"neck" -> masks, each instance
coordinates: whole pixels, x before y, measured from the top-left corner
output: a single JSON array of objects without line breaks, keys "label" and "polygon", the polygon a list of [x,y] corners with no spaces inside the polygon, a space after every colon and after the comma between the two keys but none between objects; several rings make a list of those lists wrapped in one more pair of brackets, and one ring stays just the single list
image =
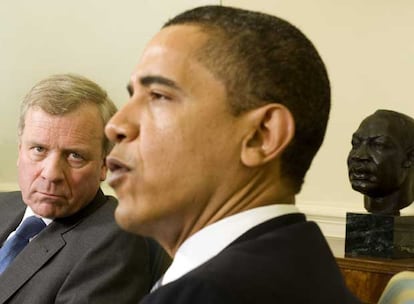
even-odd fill
[{"label": "neck", "polygon": [[210,198],[208,202],[193,202],[191,206],[199,205],[204,207],[204,209],[198,209],[196,215],[193,209],[189,211],[187,217],[171,218],[169,223],[164,222],[157,227],[170,227],[160,231],[154,236],[163,246],[169,254],[173,257],[182,243],[192,235],[207,226],[229,216],[258,207],[274,204],[295,204],[295,197],[284,184],[279,180],[274,178],[268,179],[259,174],[255,176],[242,186],[238,185],[233,186],[233,191],[229,191],[230,189],[229,185],[221,185]]}]

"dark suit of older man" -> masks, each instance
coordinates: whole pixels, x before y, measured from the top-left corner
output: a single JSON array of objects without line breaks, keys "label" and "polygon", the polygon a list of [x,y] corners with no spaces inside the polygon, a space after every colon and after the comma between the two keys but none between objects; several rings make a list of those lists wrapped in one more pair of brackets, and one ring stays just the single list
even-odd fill
[{"label": "dark suit of older man", "polygon": [[[99,190],[93,201],[79,212],[66,218],[56,219],[42,231],[36,238],[31,241],[0,276],[0,303],[17,304],[80,303],[134,303],[150,290],[152,278],[150,273],[148,244],[144,238],[121,231],[114,221],[113,215],[116,204],[114,197],[106,196]],[[20,192],[0,193],[0,245],[4,242],[11,232],[15,230],[22,218],[26,207],[22,200]]]}]

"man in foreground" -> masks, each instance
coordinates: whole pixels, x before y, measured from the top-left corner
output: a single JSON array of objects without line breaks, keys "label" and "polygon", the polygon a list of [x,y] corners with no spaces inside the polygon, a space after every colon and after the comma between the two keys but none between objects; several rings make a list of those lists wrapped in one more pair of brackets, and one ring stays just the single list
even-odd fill
[{"label": "man in foreground", "polygon": [[104,195],[100,188],[101,181],[105,180],[107,171],[104,159],[112,147],[104,135],[104,125],[117,110],[105,92],[97,84],[83,77],[74,75],[56,75],[43,80],[36,84],[28,94],[22,104],[19,125],[19,140],[18,169],[20,192],[0,193],[0,291],[0,303],[16,304],[89,303],[135,303],[151,289],[151,279],[148,245],[145,239],[120,230],[113,218],[116,202],[115,198]]},{"label": "man in foreground", "polygon": [[159,283],[160,287],[144,298],[143,303],[358,303],[348,291],[326,242],[317,226],[306,219],[294,206],[295,194],[299,192],[306,172],[323,139],[330,106],[330,89],[325,67],[311,42],[290,24],[273,16],[220,6],[207,6],[188,11],[170,20],[148,44],[128,84],[130,100],[106,125],[106,134],[116,144],[107,161],[111,174],[110,183],[121,201],[115,212],[116,220],[124,229],[156,238],[175,260]]}]

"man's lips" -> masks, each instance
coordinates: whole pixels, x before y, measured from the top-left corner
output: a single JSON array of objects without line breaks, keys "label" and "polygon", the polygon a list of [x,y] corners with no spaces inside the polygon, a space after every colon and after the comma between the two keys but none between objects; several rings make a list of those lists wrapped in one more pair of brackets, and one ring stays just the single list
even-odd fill
[{"label": "man's lips", "polygon": [[123,176],[131,170],[130,166],[129,166],[122,161],[114,157],[107,157],[106,164],[111,173],[107,181],[110,186],[114,187],[120,183]]},{"label": "man's lips", "polygon": [[368,179],[371,175],[370,173],[362,172],[351,172],[350,175],[351,178],[354,179],[358,180],[359,179],[364,180]]},{"label": "man's lips", "polygon": [[351,179],[360,180],[368,180],[375,176],[375,169],[371,164],[367,163],[352,162],[354,163],[348,163],[349,176]]},{"label": "man's lips", "polygon": [[47,197],[53,198],[57,199],[55,198],[65,198],[65,195],[57,193],[51,193],[40,191],[36,191],[40,194]]},{"label": "man's lips", "polygon": [[349,172],[349,177],[351,181],[365,181],[374,182],[376,178],[375,174],[372,172],[368,170],[360,170],[362,169],[355,170],[351,169]]}]

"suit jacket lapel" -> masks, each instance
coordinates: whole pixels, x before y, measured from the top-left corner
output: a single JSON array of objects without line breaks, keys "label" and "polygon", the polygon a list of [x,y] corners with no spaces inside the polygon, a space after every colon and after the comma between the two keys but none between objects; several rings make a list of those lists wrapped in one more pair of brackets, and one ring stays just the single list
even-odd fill
[{"label": "suit jacket lapel", "polygon": [[51,226],[56,226],[52,222],[48,227],[37,236],[36,239],[29,243],[26,247],[0,276],[0,284],[1,288],[0,299],[0,303],[3,303],[11,296],[45,264],[50,259],[66,244],[60,232],[66,231],[60,228],[56,229]]},{"label": "suit jacket lapel", "polygon": [[[102,205],[105,201],[104,195],[100,189],[93,201],[75,215],[65,218],[55,220],[42,231],[39,234],[35,239],[28,244],[3,273],[0,277],[0,284],[1,288],[0,297],[0,303],[3,303],[11,296],[28,280],[38,271],[56,254],[64,247],[66,243],[63,235],[68,232],[79,224],[87,216]],[[19,220],[16,225],[18,225]]]},{"label": "suit jacket lapel", "polygon": [[23,217],[26,206],[23,202],[21,196],[20,192],[11,192],[9,193],[5,193],[0,196],[0,247],[4,242],[12,231],[16,229],[20,222]]}]

